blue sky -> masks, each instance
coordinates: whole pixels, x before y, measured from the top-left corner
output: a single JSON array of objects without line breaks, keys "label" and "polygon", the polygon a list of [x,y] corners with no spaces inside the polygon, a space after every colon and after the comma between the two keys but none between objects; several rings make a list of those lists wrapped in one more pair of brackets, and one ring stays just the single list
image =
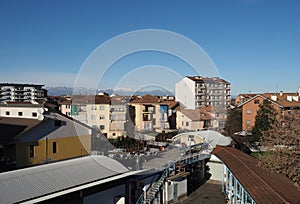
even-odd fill
[{"label": "blue sky", "polygon": [[[221,77],[229,81],[232,85],[232,94],[253,92],[296,91],[300,83],[300,0],[198,0],[193,1],[171,0],[162,1],[156,0],[112,0],[102,1],[90,0],[86,1],[80,0],[33,0],[20,1],[16,0],[0,0],[0,82],[7,82],[43,83],[47,86],[73,86],[75,78],[85,60],[98,46],[116,36],[128,32],[141,29],[163,29],[181,34],[192,40],[203,48],[216,66]],[[101,84],[102,88],[109,88],[119,83],[125,88],[136,88],[136,84],[129,83],[134,80],[151,84],[151,77],[166,82],[166,89],[174,89],[173,83],[182,76],[194,74],[185,63],[173,56],[157,52],[142,52],[125,57],[114,64]],[[167,73],[151,76],[150,65],[158,65],[167,67],[179,73],[179,77],[170,79]],[[120,83],[120,79],[129,72],[143,66],[148,68],[145,74],[137,72],[136,76]]]}]

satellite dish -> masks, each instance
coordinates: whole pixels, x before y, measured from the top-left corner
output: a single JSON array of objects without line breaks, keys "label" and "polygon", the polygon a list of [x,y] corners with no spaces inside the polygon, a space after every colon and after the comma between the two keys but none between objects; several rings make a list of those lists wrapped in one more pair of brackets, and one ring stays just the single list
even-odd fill
[{"label": "satellite dish", "polygon": [[43,108],[39,108],[38,111],[39,114],[43,114],[44,113],[44,109]]},{"label": "satellite dish", "polygon": [[41,121],[45,118],[44,117],[41,113],[38,117],[38,120]]}]

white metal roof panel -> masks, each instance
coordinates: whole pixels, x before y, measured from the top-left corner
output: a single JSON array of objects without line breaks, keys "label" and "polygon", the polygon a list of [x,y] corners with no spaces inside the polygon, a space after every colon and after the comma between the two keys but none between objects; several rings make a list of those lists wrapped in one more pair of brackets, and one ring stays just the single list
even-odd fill
[{"label": "white metal roof panel", "polygon": [[49,194],[85,184],[118,175],[129,171],[128,169],[118,162],[108,157],[96,155],[98,156],[91,156],[68,160],[60,162],[48,164],[14,171],[2,173],[0,175],[0,203],[12,203],[21,202],[29,199],[36,198]]}]

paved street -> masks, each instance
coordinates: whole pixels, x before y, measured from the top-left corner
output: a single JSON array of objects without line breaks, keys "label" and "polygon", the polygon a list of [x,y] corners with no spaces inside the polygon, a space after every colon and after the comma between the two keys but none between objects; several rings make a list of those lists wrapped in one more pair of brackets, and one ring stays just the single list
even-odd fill
[{"label": "paved street", "polygon": [[202,204],[200,203],[207,204],[222,204],[226,203],[225,197],[221,191],[222,187],[221,186],[221,182],[209,180],[203,184],[194,192],[187,197],[180,200],[175,203],[178,204]]}]

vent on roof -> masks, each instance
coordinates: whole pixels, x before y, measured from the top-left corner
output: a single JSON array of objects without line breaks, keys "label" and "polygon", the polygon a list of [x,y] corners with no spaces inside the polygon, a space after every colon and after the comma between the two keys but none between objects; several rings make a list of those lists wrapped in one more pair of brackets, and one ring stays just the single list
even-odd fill
[{"label": "vent on roof", "polygon": [[293,100],[298,102],[299,100],[299,96],[293,96]]},{"label": "vent on roof", "polygon": [[271,100],[276,101],[277,101],[277,96],[275,95],[271,95]]},{"label": "vent on roof", "polygon": [[292,101],[292,96],[287,96],[287,100],[290,101]]}]

